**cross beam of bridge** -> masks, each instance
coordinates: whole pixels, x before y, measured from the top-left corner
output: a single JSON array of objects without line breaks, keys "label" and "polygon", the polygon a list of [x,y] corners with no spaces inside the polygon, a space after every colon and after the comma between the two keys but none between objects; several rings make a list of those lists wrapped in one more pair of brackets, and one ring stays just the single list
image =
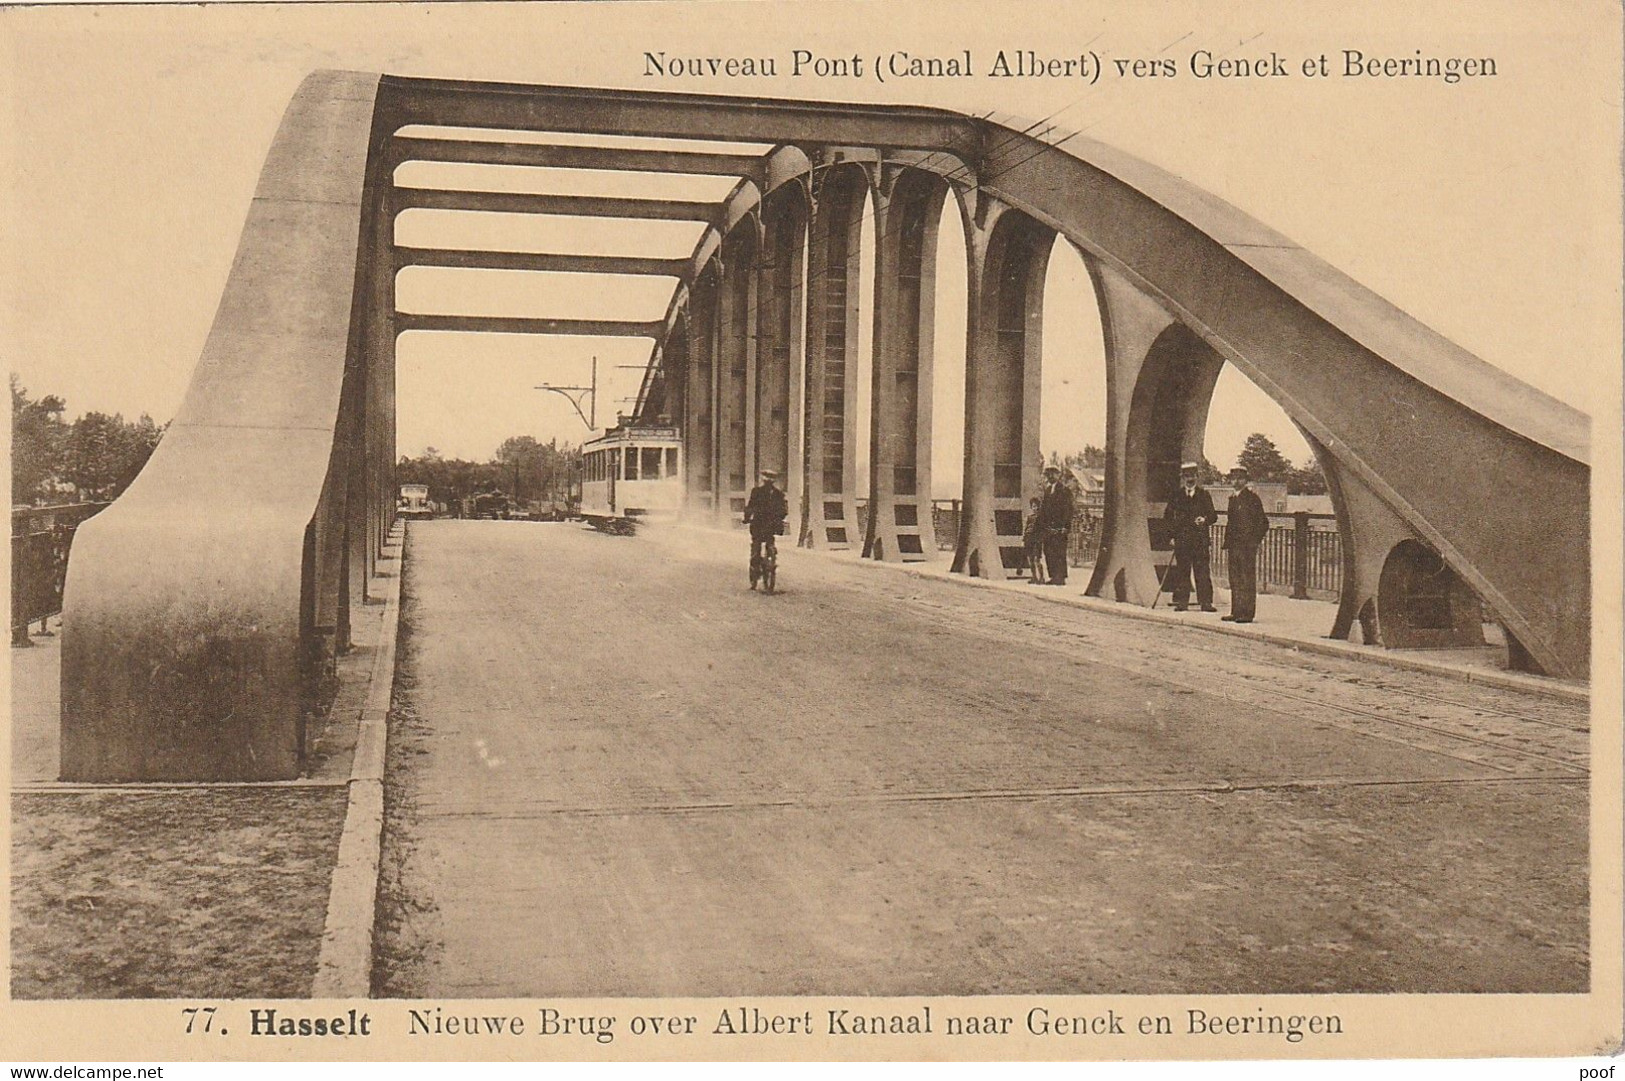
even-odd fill
[{"label": "cross beam of bridge", "polygon": [[537,253],[407,247],[397,245],[394,250],[397,263],[401,267],[414,266],[580,273],[681,277],[690,264],[688,259],[545,253]]},{"label": "cross beam of bridge", "polygon": [[613,336],[657,338],[666,326],[662,321],[604,320],[559,318],[540,318],[400,313],[396,317],[397,328],[403,333],[413,331],[432,331],[470,333],[500,333],[569,336]]},{"label": "cross beam of bridge", "polygon": [[576,169],[746,177],[758,177],[763,168],[761,156],[734,154],[618,148],[532,143],[398,137],[390,144],[399,161],[466,163]]},{"label": "cross beam of bridge", "polygon": [[974,118],[946,110],[913,106],[837,103],[575,87],[543,86],[384,76],[385,106],[396,128],[413,124],[572,132],[765,144],[785,142],[925,151],[940,159],[952,157],[968,163],[979,159],[985,146],[1006,136]]},{"label": "cross beam of bridge", "polygon": [[715,204],[700,201],[598,196],[487,192],[397,187],[392,197],[396,209],[423,208],[445,210],[657,220],[695,221],[706,222],[714,219],[719,212]]}]

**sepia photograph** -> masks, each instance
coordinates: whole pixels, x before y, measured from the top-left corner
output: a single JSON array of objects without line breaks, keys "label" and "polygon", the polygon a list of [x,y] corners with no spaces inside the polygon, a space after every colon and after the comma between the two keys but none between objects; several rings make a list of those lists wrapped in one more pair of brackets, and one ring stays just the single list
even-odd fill
[{"label": "sepia photograph", "polygon": [[1224,1059],[1609,1055],[1621,1047],[1621,12],[1612,4],[1377,5],[751,2],[53,4],[0,6],[0,334],[13,400],[7,978],[0,1055],[57,1060]]}]

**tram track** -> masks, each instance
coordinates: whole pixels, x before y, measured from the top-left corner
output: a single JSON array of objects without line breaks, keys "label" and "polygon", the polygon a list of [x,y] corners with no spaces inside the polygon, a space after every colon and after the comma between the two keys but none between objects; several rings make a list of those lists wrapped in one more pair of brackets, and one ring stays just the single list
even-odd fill
[{"label": "tram track", "polygon": [[499,809],[472,806],[463,808],[423,801],[416,810],[442,818],[490,821],[521,821],[537,817],[627,818],[643,815],[675,815],[782,810],[827,810],[890,805],[944,804],[970,802],[1019,802],[1104,798],[1147,798],[1225,795],[1247,793],[1297,793],[1320,790],[1477,785],[1582,785],[1584,777],[1523,776],[1497,777],[1397,777],[1304,779],[1236,782],[1224,781],[1159,785],[1103,785],[1038,787],[1026,789],[865,793],[836,796],[800,795],[775,798],[639,802],[626,804],[561,806],[535,802],[508,802]]}]

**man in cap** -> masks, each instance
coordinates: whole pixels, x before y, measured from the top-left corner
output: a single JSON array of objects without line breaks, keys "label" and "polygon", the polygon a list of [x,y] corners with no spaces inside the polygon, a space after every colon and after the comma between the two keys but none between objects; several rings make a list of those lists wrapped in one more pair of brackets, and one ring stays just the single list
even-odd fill
[{"label": "man in cap", "polygon": [[783,492],[776,487],[778,472],[765,468],[760,474],[761,482],[750,492],[744,512],[744,522],[749,526],[751,535],[750,588],[755,590],[760,577],[763,547],[774,543],[773,538],[783,533],[788,511],[787,500]]},{"label": "man in cap", "polygon": [[1038,514],[1038,528],[1041,539],[1049,584],[1065,586],[1067,577],[1069,532],[1074,513],[1074,499],[1070,488],[1062,482],[1060,468],[1050,464],[1044,469],[1045,487],[1040,499]]},{"label": "man in cap", "polygon": [[1197,598],[1202,612],[1215,612],[1209,561],[1210,548],[1209,527],[1217,515],[1208,491],[1198,484],[1198,463],[1182,462],[1180,487],[1168,501],[1162,518],[1174,544],[1174,563],[1168,581],[1175,611],[1187,610],[1194,575]]},{"label": "man in cap", "polygon": [[1256,564],[1258,548],[1268,531],[1269,523],[1260,498],[1250,486],[1247,470],[1239,466],[1229,471],[1228,479],[1234,490],[1227,504],[1227,519],[1224,546],[1227,551],[1231,594],[1231,613],[1220,618],[1226,621],[1248,623],[1253,621],[1256,608]]}]

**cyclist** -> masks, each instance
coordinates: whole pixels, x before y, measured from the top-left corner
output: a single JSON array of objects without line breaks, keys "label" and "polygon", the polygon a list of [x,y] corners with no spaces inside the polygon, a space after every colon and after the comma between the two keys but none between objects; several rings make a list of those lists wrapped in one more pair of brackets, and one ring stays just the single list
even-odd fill
[{"label": "cyclist", "polygon": [[776,553],[775,537],[783,533],[788,513],[788,504],[784,493],[775,486],[779,475],[773,470],[763,469],[760,474],[761,481],[750,493],[744,512],[744,521],[750,527],[751,537],[750,588],[755,591],[762,573],[764,544],[769,552]]}]

